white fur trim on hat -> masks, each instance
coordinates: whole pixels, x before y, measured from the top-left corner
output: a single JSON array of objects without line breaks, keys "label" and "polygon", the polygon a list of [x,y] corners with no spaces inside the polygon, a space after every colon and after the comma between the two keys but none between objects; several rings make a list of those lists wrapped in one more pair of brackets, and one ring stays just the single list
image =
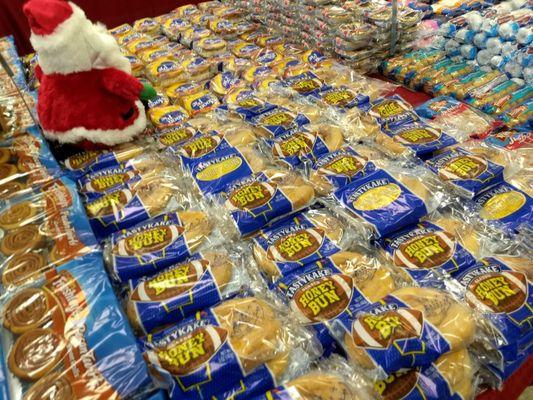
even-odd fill
[{"label": "white fur trim on hat", "polygon": [[39,64],[44,74],[58,73],[64,74],[114,67],[127,73],[131,73],[131,66],[129,62],[121,52],[119,46],[111,35],[100,25],[94,25],[86,16],[82,9],[73,3],[69,2],[74,12],[68,18],[57,26],[53,33],[46,35],[31,34],[30,40],[38,55]]},{"label": "white fur trim on hat", "polygon": [[117,129],[106,130],[100,129],[87,129],[83,127],[77,127],[64,132],[43,130],[44,136],[50,139],[55,140],[61,143],[76,143],[85,140],[110,146],[131,141],[146,128],[146,118],[144,106],[140,101],[136,101],[135,104],[139,110],[139,114],[135,121],[129,126],[121,130]]}]

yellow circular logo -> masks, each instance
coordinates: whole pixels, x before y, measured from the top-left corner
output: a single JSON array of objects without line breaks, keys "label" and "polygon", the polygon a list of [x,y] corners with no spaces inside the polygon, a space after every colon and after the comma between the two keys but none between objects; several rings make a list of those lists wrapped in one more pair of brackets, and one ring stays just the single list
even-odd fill
[{"label": "yellow circular logo", "polygon": [[224,176],[236,170],[240,167],[242,163],[242,159],[239,157],[233,157],[220,162],[209,166],[205,169],[197,174],[196,177],[199,181],[213,181],[219,179]]},{"label": "yellow circular logo", "polygon": [[480,213],[481,218],[488,220],[497,220],[502,219],[511,215],[525,205],[526,199],[523,193],[513,191],[501,193],[494,196],[485,203]]},{"label": "yellow circular logo", "polygon": [[370,211],[385,208],[399,198],[402,192],[400,187],[393,183],[389,183],[389,184],[371,189],[361,195],[354,201],[353,206],[355,209],[363,211]]}]

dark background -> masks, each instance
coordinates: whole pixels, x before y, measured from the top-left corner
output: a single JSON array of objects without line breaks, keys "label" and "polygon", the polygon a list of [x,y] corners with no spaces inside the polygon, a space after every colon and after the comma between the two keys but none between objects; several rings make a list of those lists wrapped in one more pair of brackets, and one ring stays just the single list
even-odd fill
[{"label": "dark background", "polygon": [[[109,28],[119,25],[126,22],[130,23],[142,17],[152,17],[166,13],[181,5],[201,2],[198,0],[78,0],[73,1],[84,10],[89,19],[102,22]],[[10,35],[14,35],[18,51],[22,55],[33,51],[29,42],[29,37],[30,33],[27,21],[22,11],[22,7],[26,0],[0,0],[0,37]]]}]

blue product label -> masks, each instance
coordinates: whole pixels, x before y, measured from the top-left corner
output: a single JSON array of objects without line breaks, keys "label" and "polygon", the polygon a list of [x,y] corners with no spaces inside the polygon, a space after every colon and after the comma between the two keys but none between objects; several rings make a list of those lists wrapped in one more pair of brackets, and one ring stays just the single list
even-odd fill
[{"label": "blue product label", "polygon": [[130,227],[150,217],[148,210],[145,207],[138,193],[128,189],[119,189],[106,194],[98,199],[91,201],[86,204],[86,211],[90,222],[96,237],[101,240],[113,233]]},{"label": "blue product label", "polygon": [[515,233],[522,230],[526,231],[532,228],[533,214],[533,202],[529,196],[524,192],[505,182],[493,188],[486,191],[474,198],[470,205],[479,217],[488,223],[501,229],[508,233]]},{"label": "blue product label", "polygon": [[438,155],[426,161],[424,165],[442,180],[451,184],[462,194],[466,197],[472,198],[483,191],[497,185],[503,181],[503,175],[504,167],[487,160],[481,156],[475,155],[461,148],[455,148]]},{"label": "blue product label", "polygon": [[360,155],[349,145],[340,149],[321,156],[315,161],[312,168],[313,172],[323,177],[332,185],[335,190],[341,188],[354,181],[376,171],[376,166],[364,157]]},{"label": "blue product label", "polygon": [[255,370],[240,381],[232,386],[230,389],[220,392],[213,396],[211,400],[249,400],[251,396],[256,396],[265,392],[273,388],[276,384],[275,378],[273,374],[266,365],[262,365]]},{"label": "blue product label", "polygon": [[525,273],[513,270],[502,262],[494,258],[486,258],[454,277],[466,289],[464,299],[471,307],[479,311],[489,320],[499,333],[506,345],[516,342],[523,336],[533,331],[533,285],[527,278]]},{"label": "blue product label", "polygon": [[457,241],[455,237],[438,226],[427,221],[423,221],[391,235],[381,240],[380,243],[392,260],[395,266],[401,268],[412,277],[415,281],[419,281],[431,275],[435,270],[452,274],[463,271],[476,262],[475,258]]},{"label": "blue product label", "polygon": [[176,325],[142,339],[141,343],[148,360],[157,370],[160,376],[170,388],[169,392],[172,399],[204,400],[215,394],[230,389],[237,383],[245,378],[245,373],[237,355],[228,341],[229,332],[220,325],[214,312],[209,309],[200,312]]},{"label": "blue product label", "polygon": [[343,86],[335,87],[328,86],[323,88],[314,96],[328,105],[342,110],[349,109],[359,106],[363,107],[365,104],[367,107],[370,100],[368,96],[357,93],[347,87]]},{"label": "blue product label", "polygon": [[396,399],[403,400],[439,400],[452,398],[451,390],[447,380],[443,377],[435,366],[432,364],[427,366],[396,372],[388,376],[385,380],[379,381],[374,384],[374,388],[379,395],[379,399],[388,400]]},{"label": "blue product label", "polygon": [[303,266],[323,258],[328,257],[342,250],[327,235],[325,231],[312,222],[313,214],[303,213],[299,213],[276,224],[268,229],[263,230],[257,235],[253,239],[255,245],[261,248],[266,255],[268,262],[272,263],[280,275],[285,275]]},{"label": "blue product label", "polygon": [[301,114],[295,114],[287,109],[280,107],[276,107],[257,116],[251,119],[251,123],[256,126],[264,129],[276,137],[288,132],[301,130],[303,126],[310,123],[310,120],[305,116]]},{"label": "blue product label", "polygon": [[222,197],[225,201],[225,206],[230,212],[234,222],[242,236],[248,235],[262,228],[271,221],[286,215],[293,211],[293,205],[277,184],[262,173],[259,173],[246,178],[234,181],[224,188],[224,193]]},{"label": "blue product label", "polygon": [[101,197],[119,187],[127,189],[130,189],[132,185],[140,181],[142,177],[139,172],[132,166],[125,166],[118,168],[110,168],[87,174],[78,180],[78,184],[81,194],[87,201],[91,201]]},{"label": "blue product label", "polygon": [[147,333],[158,327],[177,322],[197,311],[207,308],[219,302],[222,298],[220,291],[212,272],[210,262],[199,254],[195,254],[184,262],[172,266],[148,278],[143,278],[129,282],[130,289],[129,302],[130,317],[134,315],[143,331]]},{"label": "blue product label", "polygon": [[106,168],[114,167],[118,167],[120,166],[115,153],[107,151],[100,151],[89,151],[77,154],[68,158],[64,161],[64,167],[68,170],[70,175],[75,178],[79,178],[87,173],[92,172]]},{"label": "blue product label", "polygon": [[208,135],[202,135],[192,139],[182,144],[178,147],[174,147],[172,151],[178,154],[184,167],[188,169],[192,164],[208,160],[225,150],[233,148],[224,137],[224,135],[216,132],[217,131],[213,131]]},{"label": "blue product label", "polygon": [[322,88],[324,84],[314,73],[310,72],[304,72],[304,73],[288,78],[284,80],[284,85],[296,91],[301,95],[306,96],[314,94]]},{"label": "blue product label", "polygon": [[110,239],[111,253],[111,263],[114,273],[122,282],[145,275],[149,275],[182,260],[191,255],[184,235],[185,228],[179,217],[178,213],[169,213],[160,215],[147,221],[114,234]]},{"label": "blue product label", "polygon": [[420,218],[427,214],[427,209],[424,201],[410,191],[403,185],[396,180],[384,170],[377,171],[350,184],[334,193],[336,200],[340,202],[342,206],[348,209],[366,222],[371,225],[378,239],[404,227],[418,222]]},{"label": "blue product label", "polygon": [[334,341],[328,330],[326,323],[340,316],[350,306],[360,308],[371,303],[354,284],[352,277],[343,273],[343,271],[336,267],[330,259],[324,259],[315,263],[311,263],[284,276],[275,282],[274,286],[282,299],[290,308],[299,321],[310,326],[315,330],[317,338],[321,343],[326,353],[330,352]]},{"label": "blue product label", "polygon": [[193,138],[200,135],[202,133],[191,126],[184,124],[180,126],[166,128],[158,131],[155,137],[156,142],[163,148],[170,148],[171,152],[175,152],[175,148]]},{"label": "blue product label", "polygon": [[438,150],[448,147],[457,143],[454,138],[439,130],[422,123],[414,123],[410,124],[406,124],[391,128],[382,128],[382,132],[403,146],[412,150],[416,156],[424,156],[432,153]]},{"label": "blue product label", "polygon": [[220,192],[228,183],[238,179],[252,175],[253,171],[242,153],[237,148],[229,148],[219,152],[215,155],[207,160],[199,160],[190,164],[189,168],[197,186],[205,194],[214,194]]},{"label": "blue product label", "polygon": [[[45,375],[44,380],[20,381],[10,383],[11,397],[16,398],[26,397],[29,393],[37,398],[45,398],[53,382],[73,398],[86,398],[103,399],[132,397],[151,383],[147,369],[133,335],[117,301],[102,265],[101,254],[93,254],[72,262],[49,273],[46,280],[31,288],[21,289],[11,295],[23,298],[28,307],[38,309],[42,301],[55,312],[50,317],[29,326],[18,326],[16,332],[9,332],[15,327],[3,328],[2,337],[14,341],[24,341],[23,337],[30,335],[31,339],[40,355],[47,358],[56,357],[57,352],[65,351],[56,366],[50,364],[49,375]],[[10,313],[15,320],[21,320],[16,316],[17,310],[12,309],[11,302],[2,303],[2,314]],[[90,377],[91,384],[80,385],[80,377]],[[58,376],[56,381],[51,381],[47,378],[61,371],[69,371]],[[32,373],[40,368],[29,365],[28,372]],[[117,364],[116,360],[123,358],[125,353],[129,356]],[[4,349],[4,357],[10,349]],[[7,379],[17,379],[12,375]]]},{"label": "blue product label", "polygon": [[332,323],[332,328],[337,338],[353,341],[352,346],[354,345],[365,353],[381,371],[388,375],[405,368],[411,368],[430,364],[441,355],[450,351],[450,345],[432,325],[425,321],[423,313],[411,307],[393,296],[389,295],[378,302],[362,307],[356,308],[351,306]]},{"label": "blue product label", "polygon": [[328,148],[324,140],[320,137],[318,133],[302,130],[294,132],[293,131],[282,134],[273,139],[266,139],[266,142],[272,150],[273,156],[288,164],[291,167],[295,167],[301,164],[303,160],[309,160],[314,161],[320,156],[329,152]]},{"label": "blue product label", "polygon": [[226,98],[228,108],[234,111],[247,121],[252,121],[254,117],[276,108],[276,106],[262,100],[255,96],[255,92],[251,90],[239,90],[235,93],[230,93]]},{"label": "blue product label", "polygon": [[400,96],[395,95],[385,98],[380,98],[370,103],[360,106],[383,127],[391,127],[407,123],[417,122],[419,119],[413,111],[410,105],[403,100]]},{"label": "blue product label", "polygon": [[417,114],[424,118],[432,119],[446,115],[450,115],[456,114],[458,109],[464,105],[457,100],[451,97],[447,96],[441,96],[432,99],[424,103],[416,108]]}]

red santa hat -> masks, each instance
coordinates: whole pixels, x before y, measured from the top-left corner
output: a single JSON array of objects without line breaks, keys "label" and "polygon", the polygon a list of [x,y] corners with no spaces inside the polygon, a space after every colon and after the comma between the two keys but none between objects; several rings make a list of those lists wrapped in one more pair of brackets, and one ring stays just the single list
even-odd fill
[{"label": "red santa hat", "polygon": [[23,6],[23,10],[29,22],[32,33],[39,36],[52,35],[57,31],[59,26],[70,18],[72,17],[74,11],[71,5],[67,2],[63,0],[30,0]]}]

